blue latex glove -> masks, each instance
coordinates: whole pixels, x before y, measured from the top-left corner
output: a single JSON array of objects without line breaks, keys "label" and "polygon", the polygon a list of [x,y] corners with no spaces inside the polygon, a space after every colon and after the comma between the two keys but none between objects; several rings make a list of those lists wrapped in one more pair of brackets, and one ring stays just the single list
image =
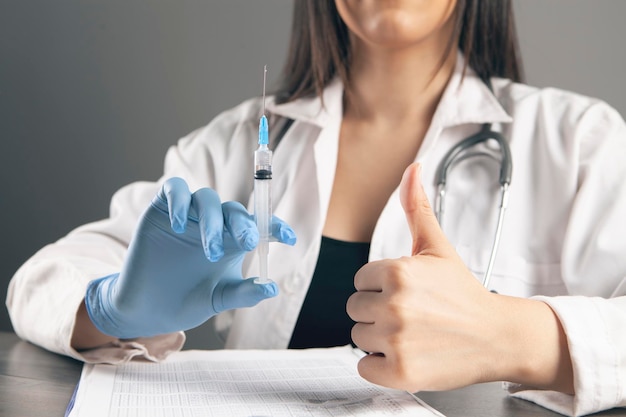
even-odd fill
[{"label": "blue latex glove", "polygon": [[[190,329],[201,324],[214,315],[224,310],[253,306],[262,300],[276,295],[279,291],[275,283],[257,284],[251,278],[244,280],[242,276],[242,263],[245,253],[257,247],[258,231],[252,217],[239,202],[227,202],[222,204],[216,192],[206,187],[191,194],[185,181],[177,177],[167,180],[142,217],[130,245],[121,273],[94,280],[88,286],[85,300],[88,313],[95,326],[103,333],[120,338],[144,337]],[[295,233],[285,222],[273,217],[273,237],[280,242],[294,245]]]}]

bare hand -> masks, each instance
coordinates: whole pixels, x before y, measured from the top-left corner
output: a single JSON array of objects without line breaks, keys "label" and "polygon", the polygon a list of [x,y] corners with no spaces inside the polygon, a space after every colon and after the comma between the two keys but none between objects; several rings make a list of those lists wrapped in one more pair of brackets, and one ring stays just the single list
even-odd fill
[{"label": "bare hand", "polygon": [[[359,361],[358,370],[364,378],[380,385],[411,391],[452,389],[480,382],[506,380],[550,385],[563,362],[571,367],[568,356],[563,358],[562,344],[563,340],[562,330],[552,311],[545,303],[493,294],[486,290],[467,268],[441,230],[420,182],[418,165],[414,164],[407,169],[401,182],[401,200],[413,238],[412,256],[371,262],[359,270],[355,277],[356,292],[348,299],[347,312],[357,322],[352,331],[352,339],[357,346],[370,353]],[[546,371],[552,372],[543,379],[534,379]]]}]

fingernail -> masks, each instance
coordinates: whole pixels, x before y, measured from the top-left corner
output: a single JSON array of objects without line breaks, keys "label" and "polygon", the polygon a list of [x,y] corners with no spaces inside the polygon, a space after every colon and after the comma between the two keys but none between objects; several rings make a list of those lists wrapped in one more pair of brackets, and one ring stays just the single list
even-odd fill
[{"label": "fingernail", "polygon": [[208,259],[212,262],[219,261],[217,260],[221,259],[224,254],[224,250],[222,246],[218,243],[213,241],[210,241],[208,245],[207,255]]},{"label": "fingernail", "polygon": [[182,218],[175,216],[173,220],[173,224],[172,226],[173,230],[177,233],[182,233],[185,231],[184,220]]},{"label": "fingernail", "polygon": [[245,250],[251,250],[256,247],[256,246],[258,242],[258,232],[251,230],[247,230],[242,233],[243,246]]},{"label": "fingernail", "polygon": [[278,293],[278,287],[276,283],[272,281],[272,282],[269,283],[264,285],[265,294],[268,298],[270,297],[274,297],[279,294]]},{"label": "fingernail", "polygon": [[295,244],[296,242],[296,236],[294,231],[289,228],[281,228],[280,233],[281,241],[286,244],[291,245]]}]

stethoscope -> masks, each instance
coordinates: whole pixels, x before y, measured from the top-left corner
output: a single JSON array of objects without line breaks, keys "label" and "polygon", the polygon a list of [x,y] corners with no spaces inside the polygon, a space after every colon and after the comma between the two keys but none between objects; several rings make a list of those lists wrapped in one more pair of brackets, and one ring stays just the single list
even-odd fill
[{"label": "stethoscope", "polygon": [[[508,205],[508,196],[512,170],[512,159],[509,144],[500,133],[493,131],[490,124],[484,124],[479,132],[463,140],[449,150],[440,163],[436,173],[437,193],[435,208],[435,213],[440,226],[443,227],[443,219],[447,177],[452,167],[463,160],[478,156],[487,156],[498,161],[500,165],[499,183],[501,192],[498,219],[488,264],[482,281],[483,287],[488,288],[500,240],[505,211]],[[498,143],[501,155],[500,161],[490,153],[480,151],[474,152],[467,152],[470,148],[493,139]]]},{"label": "stethoscope", "polygon": [[[500,164],[500,174],[499,179],[501,194],[499,211],[496,229],[487,268],[482,280],[483,287],[488,288],[500,240],[505,211],[508,205],[508,194],[511,181],[512,165],[512,158],[509,144],[502,135],[491,128],[491,123],[484,124],[479,132],[463,140],[449,150],[442,160],[437,170],[436,177],[438,191],[435,206],[435,213],[440,226],[443,227],[443,217],[445,201],[447,176],[453,166],[463,160],[477,156],[487,156],[497,160]],[[488,152],[465,152],[469,149],[490,140],[495,140],[499,145],[501,156],[500,161]],[[274,149],[295,120],[287,119],[285,123],[279,130],[272,144]],[[487,86],[492,90],[491,82],[486,81]]]}]

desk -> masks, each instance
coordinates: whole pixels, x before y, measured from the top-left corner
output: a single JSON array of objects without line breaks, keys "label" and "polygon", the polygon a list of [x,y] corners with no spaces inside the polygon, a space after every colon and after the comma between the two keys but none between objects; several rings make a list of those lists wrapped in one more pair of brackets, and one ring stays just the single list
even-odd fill
[{"label": "desk", "polygon": [[[5,417],[59,417],[63,416],[68,402],[80,377],[82,363],[67,357],[54,354],[21,340],[14,333],[0,332],[0,416]],[[449,417],[464,417],[481,416],[550,417],[559,415],[529,402],[509,397],[499,383],[487,383],[447,392],[431,392],[418,394],[422,399]],[[626,410],[616,409],[596,415],[601,416],[626,416]]]},{"label": "desk", "polygon": [[79,379],[82,367],[82,363],[73,359],[51,353],[29,343],[22,341],[13,333],[0,332],[0,415],[4,417],[22,417],[26,416],[39,417],[63,416],[68,402]]}]

